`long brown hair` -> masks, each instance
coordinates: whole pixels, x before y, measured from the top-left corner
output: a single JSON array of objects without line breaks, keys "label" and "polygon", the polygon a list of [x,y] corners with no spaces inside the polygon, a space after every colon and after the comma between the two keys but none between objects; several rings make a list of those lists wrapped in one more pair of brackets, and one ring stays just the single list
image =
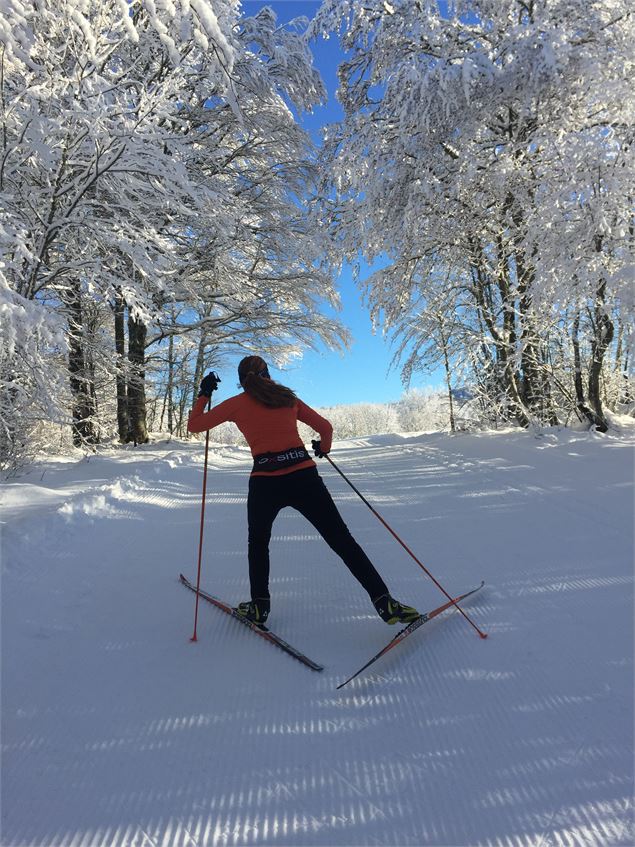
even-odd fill
[{"label": "long brown hair", "polygon": [[262,404],[270,408],[293,407],[297,401],[297,395],[289,388],[274,381],[269,377],[266,363],[260,356],[247,356],[241,360],[238,366],[238,374],[241,385],[248,394]]}]

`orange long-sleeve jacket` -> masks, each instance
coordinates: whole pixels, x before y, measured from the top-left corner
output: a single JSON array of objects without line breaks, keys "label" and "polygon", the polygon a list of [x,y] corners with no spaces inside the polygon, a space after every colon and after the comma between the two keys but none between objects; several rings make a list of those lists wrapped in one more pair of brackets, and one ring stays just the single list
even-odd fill
[{"label": "orange long-sleeve jacket", "polygon": [[[206,431],[224,422],[233,421],[247,440],[253,456],[266,453],[273,453],[303,446],[297,427],[297,420],[305,423],[319,433],[322,449],[327,453],[331,448],[333,428],[329,421],[298,399],[293,407],[269,408],[260,403],[244,392],[219,403],[208,412],[204,411],[209,398],[202,396],[197,399],[188,420],[188,431],[194,433]],[[293,466],[270,472],[251,472],[255,476],[265,476],[280,475],[309,467],[314,467],[315,463],[311,458]]]}]

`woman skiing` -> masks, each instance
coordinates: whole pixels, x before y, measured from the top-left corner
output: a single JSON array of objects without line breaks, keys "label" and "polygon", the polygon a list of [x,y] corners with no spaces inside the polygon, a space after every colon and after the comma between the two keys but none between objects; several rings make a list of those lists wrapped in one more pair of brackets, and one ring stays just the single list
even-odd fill
[{"label": "woman skiing", "polygon": [[256,624],[264,624],[270,612],[269,573],[269,544],[273,522],[281,509],[289,505],[305,516],[343,561],[368,594],[378,614],[386,623],[410,622],[418,616],[417,610],[392,598],[384,581],[346,526],[318,472],[315,463],[303,446],[297,428],[297,421],[304,422],[320,434],[320,440],[313,443],[315,455],[321,458],[330,451],[333,428],[329,422],[301,401],[292,390],[271,379],[265,362],[260,356],[247,356],[238,365],[238,375],[243,392],[222,402],[206,413],[205,406],[220,381],[212,372],[201,381],[199,395],[188,420],[188,431],[194,433],[206,431],[224,422],[233,421],[245,437],[254,458],[248,493],[248,553],[251,600],[239,604],[236,611]]}]

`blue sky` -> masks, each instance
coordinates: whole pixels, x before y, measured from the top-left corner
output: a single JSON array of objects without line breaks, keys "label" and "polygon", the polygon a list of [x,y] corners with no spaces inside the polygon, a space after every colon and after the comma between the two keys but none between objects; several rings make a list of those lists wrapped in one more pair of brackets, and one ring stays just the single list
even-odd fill
[{"label": "blue sky", "polygon": [[[323,349],[317,352],[309,351],[294,365],[283,372],[272,369],[272,377],[289,385],[309,404],[315,406],[328,406],[346,403],[369,402],[388,402],[397,400],[403,391],[398,368],[389,369],[393,353],[380,331],[373,335],[368,309],[363,306],[361,294],[352,281],[350,269],[345,269],[337,283],[343,307],[339,317],[351,332],[353,339],[351,348],[343,355]],[[301,121],[318,141],[320,128],[339,119],[342,113],[335,97],[337,85],[337,67],[343,56],[336,37],[325,40],[321,39],[313,44],[315,63],[323,78],[329,94],[328,102],[324,106],[316,107],[312,115],[303,115]],[[302,15],[312,18],[319,7],[319,0],[272,0],[243,0],[242,6],[245,15],[253,15],[264,6],[274,8],[280,24]],[[220,372],[223,381],[219,399],[232,393],[236,382],[235,369]]]}]

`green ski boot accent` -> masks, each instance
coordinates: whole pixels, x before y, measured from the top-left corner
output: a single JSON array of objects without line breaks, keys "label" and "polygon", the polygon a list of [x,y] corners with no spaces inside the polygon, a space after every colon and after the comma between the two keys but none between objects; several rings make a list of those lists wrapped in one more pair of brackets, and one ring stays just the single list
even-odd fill
[{"label": "green ski boot accent", "polygon": [[388,593],[375,599],[373,603],[378,614],[387,624],[404,623],[410,623],[420,617],[420,613],[413,607],[405,605],[394,599]]},{"label": "green ski boot accent", "polygon": [[270,610],[270,598],[256,598],[252,600],[240,603],[236,608],[236,612],[241,616],[258,625],[264,625],[268,617]]}]

